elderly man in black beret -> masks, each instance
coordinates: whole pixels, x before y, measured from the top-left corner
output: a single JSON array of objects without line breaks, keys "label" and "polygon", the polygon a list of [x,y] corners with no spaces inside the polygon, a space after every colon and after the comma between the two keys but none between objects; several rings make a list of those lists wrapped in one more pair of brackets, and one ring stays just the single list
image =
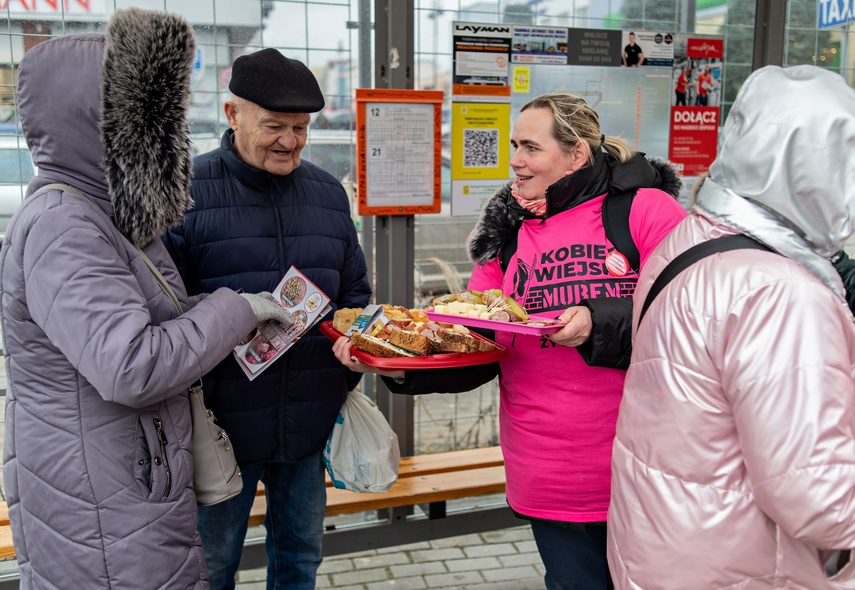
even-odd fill
[{"label": "elderly man in black beret", "polygon": [[[310,113],[322,110],[325,101],[313,73],[302,63],[284,56],[271,48],[235,59],[229,88],[233,96],[223,106],[231,128],[224,133],[219,148],[196,158],[190,192],[196,204],[181,223],[163,237],[190,294],[208,293],[223,285],[253,293],[272,290],[293,264],[332,300],[333,308],[365,307],[371,295],[364,255],[359,245],[346,194],[338,180],[299,156],[307,140]],[[326,502],[322,448],[348,391],[356,385],[360,376],[345,370],[332,354],[332,343],[313,329],[282,357],[250,382],[231,357],[203,378],[206,401],[232,439],[244,482],[243,493],[221,504],[199,508],[198,524],[213,590],[234,588],[249,516],[259,480],[266,486],[267,516],[268,588],[314,589],[316,572],[322,558],[321,547]]]}]

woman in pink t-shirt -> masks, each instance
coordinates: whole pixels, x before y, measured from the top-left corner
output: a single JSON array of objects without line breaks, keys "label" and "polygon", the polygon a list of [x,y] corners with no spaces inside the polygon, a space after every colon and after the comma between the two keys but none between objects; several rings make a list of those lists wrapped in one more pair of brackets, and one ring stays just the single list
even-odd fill
[{"label": "woman in pink t-shirt", "polygon": [[547,588],[600,589],[612,587],[606,557],[606,516],[609,502],[611,450],[626,368],[629,364],[632,299],[637,273],[607,239],[602,220],[603,201],[609,193],[635,192],[628,225],[643,265],[653,248],[687,214],[675,199],[681,183],[671,166],[632,151],[622,139],[601,134],[597,115],[582,98],[567,94],[552,94],[539,97],[521,108],[512,135],[514,180],[500,188],[486,205],[467,245],[475,266],[468,288],[481,291],[497,287],[523,304],[527,312],[554,317],[567,326],[547,338],[498,331],[494,338],[510,351],[507,359],[492,365],[430,371],[380,372],[350,357],[350,342],[342,337],[334,346],[337,357],[351,370],[379,372],[393,393],[465,392],[500,375],[500,435],[505,462],[507,501],[518,516],[529,520],[545,567]]}]

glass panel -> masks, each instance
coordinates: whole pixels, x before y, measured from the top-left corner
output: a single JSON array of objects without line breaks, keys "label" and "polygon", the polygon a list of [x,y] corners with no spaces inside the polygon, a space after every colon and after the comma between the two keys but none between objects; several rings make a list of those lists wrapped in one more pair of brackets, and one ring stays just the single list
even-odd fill
[{"label": "glass panel", "polygon": [[325,48],[344,52],[348,44],[349,39],[347,24],[350,19],[350,12],[347,6],[334,6],[310,3],[307,7],[307,31],[308,37],[311,41],[310,46],[316,49]]},{"label": "glass panel", "polygon": [[754,19],[755,7],[753,2],[738,1],[728,5],[727,24],[723,27],[725,39],[725,59],[723,67],[722,96],[722,114],[721,121],[725,120],[738,91],[751,71],[753,55],[754,31]]},{"label": "glass panel", "polygon": [[847,81],[850,86],[855,86],[855,47],[855,28],[849,26],[839,31],[840,39],[838,48],[832,47],[832,51],[836,50],[840,56],[839,60],[840,62],[839,71]]},{"label": "glass panel", "polygon": [[671,0],[670,1],[648,2],[627,2],[624,7],[624,18],[622,28],[627,29],[658,30],[679,30],[680,14],[680,4]]},{"label": "glass panel", "polygon": [[783,65],[811,64],[841,73],[852,83],[848,72],[849,68],[844,53],[848,44],[846,43],[849,33],[849,27],[841,27],[830,30],[817,30],[817,3],[803,0],[789,0],[787,10],[786,42],[783,60]]},{"label": "glass panel", "polygon": [[0,136],[0,243],[4,237],[7,226],[12,216],[23,201],[27,184],[33,177],[35,172],[29,152],[22,138],[14,135],[10,136]]},{"label": "glass panel", "polygon": [[325,110],[314,119],[314,126],[319,128],[336,129],[355,129],[355,113],[353,103],[353,89],[358,80],[358,71],[355,64],[349,58],[349,52],[343,49],[339,51],[323,50],[310,50],[307,57],[297,58],[304,61],[315,74],[325,98]]},{"label": "glass panel", "polygon": [[341,181],[353,182],[354,176],[354,167],[356,155],[356,144],[355,133],[346,129],[339,129],[310,127],[309,139],[300,157],[321,167]]},{"label": "glass panel", "polygon": [[26,185],[34,177],[34,168],[28,151],[25,144],[21,143],[21,147],[14,147],[18,144],[16,137],[10,138],[0,138],[0,184],[7,185]]},{"label": "glass panel", "polygon": [[10,33],[11,29],[11,17],[9,8],[8,3],[6,9],[0,9],[0,34],[6,34]]},{"label": "glass panel", "polygon": [[279,1],[272,3],[272,9],[265,19],[261,37],[265,46],[273,46],[295,48],[307,48],[307,7],[305,3]]},{"label": "glass panel", "polygon": [[[213,3],[207,2],[188,2],[185,0],[160,0],[160,5],[157,9],[169,11],[184,16],[191,23],[195,25],[213,25],[216,23],[215,16],[215,8]],[[244,2],[247,6],[245,11],[248,12],[252,10],[252,5],[258,2]]]}]

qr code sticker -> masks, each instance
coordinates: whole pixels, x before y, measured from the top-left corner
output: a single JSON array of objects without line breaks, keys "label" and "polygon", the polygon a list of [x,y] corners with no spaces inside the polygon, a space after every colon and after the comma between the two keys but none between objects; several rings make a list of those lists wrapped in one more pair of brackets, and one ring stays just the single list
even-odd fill
[{"label": "qr code sticker", "polygon": [[477,167],[498,167],[498,129],[464,129],[463,140],[464,140],[463,151],[463,166],[468,168]]}]

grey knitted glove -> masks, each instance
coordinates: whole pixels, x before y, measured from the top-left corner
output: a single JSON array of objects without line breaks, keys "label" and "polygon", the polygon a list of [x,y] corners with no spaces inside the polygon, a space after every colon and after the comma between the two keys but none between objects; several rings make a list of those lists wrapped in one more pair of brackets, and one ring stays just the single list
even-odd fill
[{"label": "grey knitted glove", "polygon": [[256,316],[259,322],[267,320],[274,319],[283,324],[290,325],[292,321],[288,313],[270,299],[270,293],[266,292],[262,292],[257,294],[241,293],[241,296],[245,298],[249,303],[253,312]]}]

